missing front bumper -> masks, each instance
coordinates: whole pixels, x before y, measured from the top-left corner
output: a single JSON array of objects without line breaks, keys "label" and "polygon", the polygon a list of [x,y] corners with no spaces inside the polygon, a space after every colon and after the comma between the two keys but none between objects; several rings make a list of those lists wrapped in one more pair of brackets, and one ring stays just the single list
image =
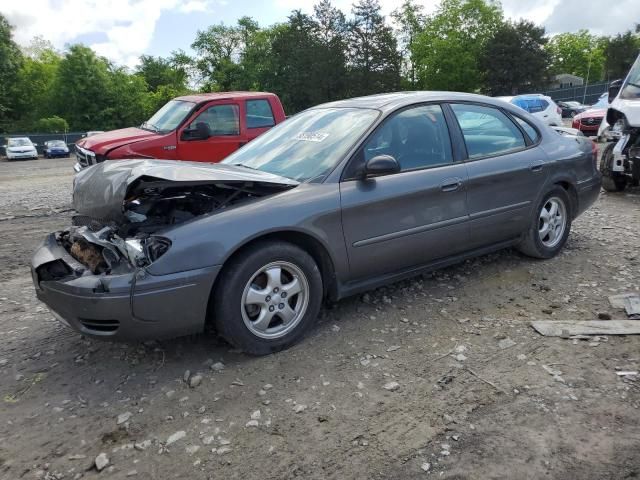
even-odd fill
[{"label": "missing front bumper", "polygon": [[210,291],[220,268],[216,266],[159,276],[151,275],[142,269],[116,275],[95,275],[69,255],[56,239],[55,234],[50,234],[36,252],[32,261],[32,275],[38,299],[45,303],[65,324],[85,335],[97,338],[127,341],[168,338],[201,332],[204,327]]}]

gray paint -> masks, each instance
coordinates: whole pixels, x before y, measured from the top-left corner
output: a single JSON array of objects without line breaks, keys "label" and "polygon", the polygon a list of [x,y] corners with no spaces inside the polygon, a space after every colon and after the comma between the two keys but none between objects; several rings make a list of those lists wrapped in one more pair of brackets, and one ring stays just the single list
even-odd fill
[{"label": "gray paint", "polygon": [[[91,286],[98,282],[116,283],[128,293],[131,306],[118,301],[112,311],[127,325],[125,336],[154,337],[202,330],[209,293],[219,271],[237,251],[252,241],[277,232],[285,238],[295,232],[312,238],[326,250],[334,269],[335,285],[333,296],[337,298],[516,243],[523,235],[541,198],[557,182],[567,182],[577,198],[574,214],[579,214],[596,200],[600,187],[600,176],[593,162],[590,141],[583,137],[563,137],[517,107],[502,101],[476,95],[445,92],[410,92],[359,98],[331,103],[332,107],[376,108],[381,112],[379,118],[322,182],[296,184],[281,178],[234,167],[165,161],[106,162],[83,173],[76,187],[76,203],[84,212],[113,214],[119,210],[128,185],[142,176],[151,176],[169,181],[264,181],[298,186],[156,232],[172,241],[171,249],[142,273],[133,272],[118,279],[90,276],[73,281],[41,282],[37,295],[56,311],[65,308],[66,316],[77,318],[81,307],[72,297],[55,296],[48,291],[69,289],[91,298]],[[405,172],[372,179],[341,181],[341,177],[352,155],[372,131],[389,115],[400,108],[425,102],[474,102],[494,106],[525,118],[540,131],[540,142],[521,151],[470,161],[458,156],[452,165]],[[57,258],[74,263],[50,239],[34,256],[33,269]],[[109,310],[103,297],[98,296],[95,305],[104,304],[99,310],[90,310],[97,316]],[[175,318],[187,311],[186,318],[177,326]],[[154,328],[144,330],[147,322],[156,322]],[[106,186],[106,197],[95,194]],[[451,191],[447,187],[453,183],[460,183]],[[102,181],[92,170],[106,176]]]}]

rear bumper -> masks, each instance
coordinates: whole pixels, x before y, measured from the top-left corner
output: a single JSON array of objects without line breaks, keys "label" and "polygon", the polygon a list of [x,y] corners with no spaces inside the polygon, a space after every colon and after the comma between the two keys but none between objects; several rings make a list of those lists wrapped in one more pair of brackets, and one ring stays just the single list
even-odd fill
[{"label": "rear bumper", "polygon": [[575,218],[588,209],[597,199],[601,190],[602,180],[602,175],[598,172],[594,177],[586,181],[579,183],[577,187],[578,193],[578,204]]},{"label": "rear bumper", "polygon": [[[153,276],[143,270],[114,275],[94,275],[69,255],[57,241],[54,234],[50,234],[35,253],[32,262],[32,274],[38,299],[45,303],[60,321],[83,334],[95,338],[128,341],[169,338],[201,332],[204,327],[211,288],[221,267],[217,266],[159,276]],[[68,272],[53,281],[46,272],[57,262],[58,271]]]}]

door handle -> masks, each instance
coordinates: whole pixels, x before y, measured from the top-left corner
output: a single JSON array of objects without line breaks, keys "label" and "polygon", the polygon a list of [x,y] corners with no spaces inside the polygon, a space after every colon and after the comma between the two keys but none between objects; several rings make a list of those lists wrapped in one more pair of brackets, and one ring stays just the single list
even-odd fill
[{"label": "door handle", "polygon": [[544,163],[535,163],[530,165],[530,168],[532,172],[541,172],[543,168]]},{"label": "door handle", "polygon": [[463,184],[462,180],[458,178],[451,178],[453,179],[448,179],[444,181],[441,185],[441,190],[444,192],[452,192],[458,190]]}]

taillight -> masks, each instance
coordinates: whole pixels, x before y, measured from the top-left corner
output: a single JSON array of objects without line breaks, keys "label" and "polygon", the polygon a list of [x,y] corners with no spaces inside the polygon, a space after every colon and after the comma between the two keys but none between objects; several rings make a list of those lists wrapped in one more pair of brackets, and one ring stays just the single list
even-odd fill
[{"label": "taillight", "polygon": [[557,107],[557,113],[561,115],[562,113],[562,109],[559,107]]}]

